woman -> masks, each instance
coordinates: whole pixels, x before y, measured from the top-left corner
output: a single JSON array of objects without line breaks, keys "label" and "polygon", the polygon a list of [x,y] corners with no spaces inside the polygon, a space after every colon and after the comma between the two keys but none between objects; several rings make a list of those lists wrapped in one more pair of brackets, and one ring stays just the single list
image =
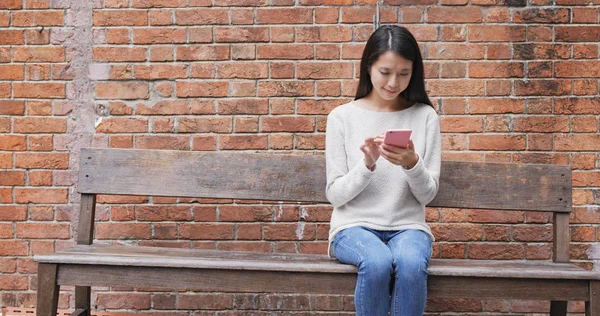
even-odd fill
[{"label": "woman", "polygon": [[[358,316],[396,315],[409,316],[423,314],[427,295],[427,269],[431,253],[433,236],[425,221],[425,205],[433,199],[438,192],[441,155],[441,140],[438,117],[425,91],[423,63],[417,42],[410,32],[403,27],[386,25],[375,31],[368,40],[361,59],[359,83],[355,99],[334,109],[328,116],[326,137],[327,197],[334,207],[331,221],[329,253],[343,263],[358,266],[358,277],[354,300]],[[384,133],[390,129],[412,129],[412,139],[405,148],[384,144]]]}]

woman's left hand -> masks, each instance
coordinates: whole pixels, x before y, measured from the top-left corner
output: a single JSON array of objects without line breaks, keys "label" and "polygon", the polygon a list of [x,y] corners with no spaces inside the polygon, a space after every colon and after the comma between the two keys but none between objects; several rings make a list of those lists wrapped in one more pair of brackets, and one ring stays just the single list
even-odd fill
[{"label": "woman's left hand", "polygon": [[407,169],[411,169],[418,163],[419,157],[414,150],[414,145],[412,141],[413,140],[409,140],[408,147],[404,148],[386,144],[380,141],[379,149],[381,156],[393,164],[402,166]]}]

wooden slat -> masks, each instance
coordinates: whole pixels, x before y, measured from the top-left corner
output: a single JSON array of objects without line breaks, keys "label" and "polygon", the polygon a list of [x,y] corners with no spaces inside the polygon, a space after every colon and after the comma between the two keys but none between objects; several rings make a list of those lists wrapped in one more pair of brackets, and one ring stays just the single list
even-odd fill
[{"label": "wooden slat", "polygon": [[442,168],[440,178],[440,191],[436,197],[428,206],[483,209],[571,212],[571,171],[569,166],[563,165],[509,164],[499,163],[453,162],[447,161],[442,163]]},{"label": "wooden slat", "polygon": [[[79,192],[84,193],[222,198],[288,201],[327,202],[325,195],[326,174],[324,157],[233,152],[192,152],[161,150],[119,149],[83,149],[80,164]],[[568,166],[461,162],[444,161],[442,165],[439,194],[429,206],[489,209],[571,212],[571,173]]]},{"label": "wooden slat", "polygon": [[57,281],[57,277],[58,265],[43,263],[38,265],[38,283],[36,316],[56,316],[59,294],[59,287]]},{"label": "wooden slat", "polygon": [[[340,274],[302,272],[246,271],[211,270],[197,269],[141,267],[113,266],[92,267],[84,265],[62,265],[59,270],[59,285],[86,285],[109,286],[198,291],[207,292],[264,293],[304,293],[336,295],[341,294],[349,295],[355,291],[356,273]],[[500,278],[461,278],[430,275],[428,279],[428,294],[434,297],[466,297],[483,298],[567,300],[589,300],[589,293],[586,280],[544,280]]]},{"label": "wooden slat", "polygon": [[600,281],[590,281],[589,289],[590,293],[590,299],[586,303],[586,316],[596,316],[600,315]]},{"label": "wooden slat", "polygon": [[553,262],[569,262],[569,250],[570,238],[569,217],[569,213],[554,213],[553,220]]},{"label": "wooden slat", "polygon": [[[276,271],[294,272],[337,273],[342,274],[347,273],[356,274],[356,267],[342,264],[323,255],[281,254],[222,251],[187,249],[168,249],[156,247],[137,247],[92,245],[90,246],[76,246],[63,252],[47,255],[36,255],[33,259],[37,262],[61,262],[71,264],[76,264],[114,266],[164,267],[207,269]],[[524,261],[440,259],[432,259],[429,268],[429,275],[464,277],[517,278],[566,279],[593,279],[600,280],[600,272],[586,270],[575,265],[566,263],[555,263],[547,261]]]},{"label": "wooden slat", "polygon": [[95,216],[96,194],[82,194],[81,196],[79,221],[78,230],[77,243],[80,244],[87,245],[92,244],[94,235],[94,222]]},{"label": "wooden slat", "polygon": [[277,293],[290,293],[339,294],[348,294],[353,291],[356,281],[356,274],[343,274],[300,272],[263,271],[252,271],[208,269],[163,268],[151,267],[112,266],[60,265],[58,282],[62,285],[83,285],[150,288],[155,289],[183,290],[248,293],[268,292]]},{"label": "wooden slat", "polygon": [[590,299],[587,290],[587,281],[583,280],[562,280],[540,279],[486,278],[485,277],[477,278],[468,277],[462,278],[438,276],[430,276],[428,279],[428,295],[435,297],[447,297],[462,298],[466,297],[477,298],[518,299],[543,300],[571,300],[582,301]]},{"label": "wooden slat", "polygon": [[157,150],[127,150],[83,149],[80,164],[79,192],[86,193],[196,197],[322,202],[326,201],[324,194],[326,177],[322,158],[315,156],[284,156],[273,154],[260,154],[233,152],[210,153]]},{"label": "wooden slat", "polygon": [[[76,311],[75,312],[79,313],[79,316],[90,316],[91,304],[91,287],[87,286],[75,286],[75,307]],[[72,314],[71,316],[77,316]]]}]

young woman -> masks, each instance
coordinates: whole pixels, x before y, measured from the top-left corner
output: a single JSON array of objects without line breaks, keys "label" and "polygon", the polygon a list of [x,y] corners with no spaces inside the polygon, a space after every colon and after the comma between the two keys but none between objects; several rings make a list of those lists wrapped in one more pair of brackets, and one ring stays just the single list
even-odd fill
[{"label": "young woman", "polygon": [[[368,40],[361,60],[359,86],[354,100],[335,109],[328,115],[326,136],[327,198],[334,207],[330,232],[330,254],[341,262],[358,266],[358,276],[354,301],[358,316],[383,316],[388,315],[415,316],[424,314],[427,293],[427,267],[431,256],[433,235],[425,221],[425,205],[433,199],[438,192],[441,155],[441,138],[438,117],[425,91],[423,62],[417,42],[411,33],[403,27],[386,25],[376,30]],[[411,140],[405,148],[384,144],[384,133],[390,129],[412,129]]]}]

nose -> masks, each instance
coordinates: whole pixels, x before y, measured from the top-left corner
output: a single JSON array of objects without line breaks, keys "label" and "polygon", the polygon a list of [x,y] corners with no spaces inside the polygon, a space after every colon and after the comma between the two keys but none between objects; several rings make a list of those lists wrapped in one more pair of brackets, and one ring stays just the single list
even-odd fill
[{"label": "nose", "polygon": [[393,89],[395,90],[397,88],[399,81],[397,77],[395,76],[390,76],[390,78],[388,82],[388,86]]}]

